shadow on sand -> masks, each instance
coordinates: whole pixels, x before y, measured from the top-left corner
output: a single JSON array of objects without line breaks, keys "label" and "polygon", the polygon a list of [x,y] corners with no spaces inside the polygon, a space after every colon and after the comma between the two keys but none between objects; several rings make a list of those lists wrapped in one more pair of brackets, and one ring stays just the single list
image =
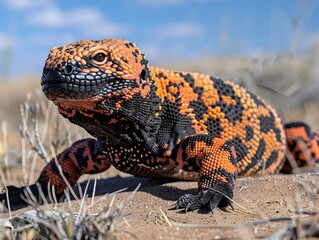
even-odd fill
[{"label": "shadow on sand", "polygon": [[[114,192],[125,188],[125,192],[133,192],[140,183],[141,185],[138,191],[143,191],[163,199],[166,200],[176,200],[183,195],[187,193],[196,194],[197,190],[196,188],[184,190],[171,186],[165,185],[165,183],[178,182],[173,179],[152,179],[136,177],[132,176],[133,177],[115,177],[104,179],[97,180],[96,185],[95,196],[99,196]],[[94,186],[94,182],[93,180],[87,181],[80,183],[83,193],[88,184],[87,193],[89,197],[92,197]],[[79,191],[77,185],[74,189],[77,195],[79,196]]]}]

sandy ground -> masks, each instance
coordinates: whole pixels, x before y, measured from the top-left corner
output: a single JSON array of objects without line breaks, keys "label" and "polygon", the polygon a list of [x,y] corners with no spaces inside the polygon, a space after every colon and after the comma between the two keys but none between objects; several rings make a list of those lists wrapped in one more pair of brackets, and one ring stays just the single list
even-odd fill
[{"label": "sandy ground", "polygon": [[[312,173],[305,173],[293,175],[276,175],[260,177],[247,177],[238,179],[235,190],[234,206],[235,210],[228,208],[224,210],[217,209],[211,212],[204,209],[186,213],[175,210],[169,210],[172,204],[182,195],[186,193],[196,193],[197,182],[181,182],[161,181],[130,177],[114,177],[106,179],[97,180],[95,201],[107,194],[126,187],[129,189],[116,194],[114,206],[118,205],[132,196],[132,192],[140,182],[141,186],[133,198],[123,209],[124,213],[128,215],[115,226],[114,235],[120,239],[223,239],[227,238],[254,239],[272,235],[287,225],[288,221],[269,222],[261,224],[247,226],[243,224],[259,219],[267,218],[293,217],[297,211],[319,212],[318,194],[319,176]],[[107,197],[89,211],[94,214],[103,210],[111,201],[112,197]],[[79,204],[74,200],[73,206],[75,213],[79,208]],[[91,180],[88,191],[91,195],[93,191],[93,183]],[[16,215],[28,209],[22,209],[12,213]],[[306,214],[302,214],[301,219],[307,218]],[[86,202],[91,203],[92,199],[90,197]],[[318,215],[314,219],[318,223]],[[83,182],[83,189],[87,183]]]}]

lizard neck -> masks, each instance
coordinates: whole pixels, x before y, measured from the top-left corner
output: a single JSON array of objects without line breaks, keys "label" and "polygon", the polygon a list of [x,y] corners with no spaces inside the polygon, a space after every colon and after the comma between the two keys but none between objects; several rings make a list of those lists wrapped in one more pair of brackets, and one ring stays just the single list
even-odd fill
[{"label": "lizard neck", "polygon": [[108,99],[104,101],[91,101],[93,102],[78,101],[54,102],[58,107],[60,113],[71,122],[84,128],[88,133],[104,142],[120,144],[132,144],[138,142],[154,142],[161,123],[161,121],[157,114],[159,107],[160,99],[155,95],[156,87],[153,83],[151,83],[149,97],[145,98],[142,98],[139,93],[134,94],[129,100],[115,99]]}]

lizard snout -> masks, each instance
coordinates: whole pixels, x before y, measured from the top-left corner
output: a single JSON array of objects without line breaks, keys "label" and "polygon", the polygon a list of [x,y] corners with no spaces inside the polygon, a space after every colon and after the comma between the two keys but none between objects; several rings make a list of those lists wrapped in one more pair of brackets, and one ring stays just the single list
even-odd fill
[{"label": "lizard snout", "polygon": [[61,75],[59,71],[55,70],[48,70],[46,74],[44,72],[42,78],[42,83],[59,82],[63,82],[65,81],[63,76]]}]

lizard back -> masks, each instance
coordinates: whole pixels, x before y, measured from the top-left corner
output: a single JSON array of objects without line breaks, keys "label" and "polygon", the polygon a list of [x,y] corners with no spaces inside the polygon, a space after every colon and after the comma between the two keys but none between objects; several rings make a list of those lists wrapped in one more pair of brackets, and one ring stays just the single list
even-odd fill
[{"label": "lizard back", "polygon": [[[161,108],[163,123],[160,129],[160,136],[158,141],[167,143],[178,136],[176,140],[177,142],[186,135],[195,134],[209,134],[215,137],[231,141],[235,148],[238,162],[238,171],[240,175],[251,175],[261,173],[271,173],[278,172],[282,166],[285,157],[286,143],[284,130],[280,119],[274,110],[261,99],[243,88],[231,82],[223,80],[203,74],[183,72],[174,72],[163,69],[150,67],[151,75],[157,88],[156,95],[160,98],[162,103]],[[191,129],[187,129],[186,125],[191,125]]]}]

